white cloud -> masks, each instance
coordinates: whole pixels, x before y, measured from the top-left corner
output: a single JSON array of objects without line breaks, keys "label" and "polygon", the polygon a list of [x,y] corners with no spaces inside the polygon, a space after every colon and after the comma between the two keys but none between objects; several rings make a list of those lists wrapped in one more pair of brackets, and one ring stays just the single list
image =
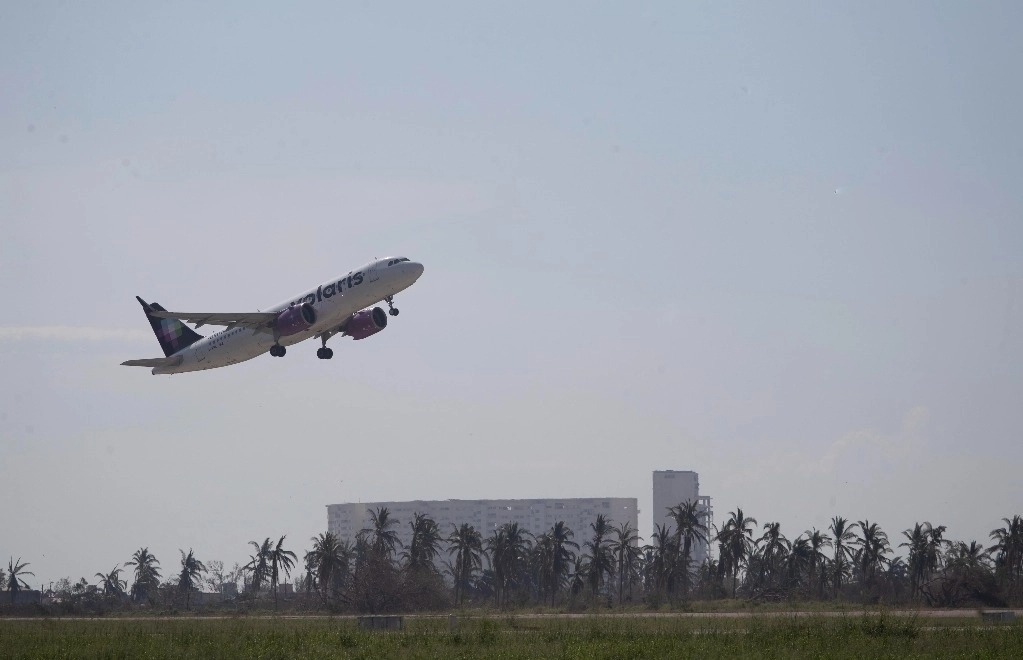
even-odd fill
[{"label": "white cloud", "polygon": [[922,435],[929,417],[929,410],[921,405],[909,410],[904,417],[900,433],[887,434],[872,430],[863,430],[851,431],[832,443],[827,452],[817,461],[803,465],[806,470],[829,474],[833,474],[837,466],[850,459],[858,459],[872,463],[901,463],[921,453],[925,445]]},{"label": "white cloud", "polygon": [[0,326],[0,342],[8,341],[39,340],[70,342],[133,341],[152,340],[152,334],[140,329],[107,328],[80,326]]}]

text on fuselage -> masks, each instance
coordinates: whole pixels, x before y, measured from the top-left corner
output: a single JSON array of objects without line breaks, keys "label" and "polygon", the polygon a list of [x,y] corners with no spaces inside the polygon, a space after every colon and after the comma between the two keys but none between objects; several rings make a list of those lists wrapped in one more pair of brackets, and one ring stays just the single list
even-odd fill
[{"label": "text on fuselage", "polygon": [[364,274],[360,271],[342,278],[325,286],[321,285],[318,287],[315,293],[310,293],[301,298],[290,303],[291,306],[306,303],[312,304],[317,302],[321,302],[324,298],[330,298],[336,295],[341,295],[344,290],[349,290],[355,286],[360,285],[364,280]]}]

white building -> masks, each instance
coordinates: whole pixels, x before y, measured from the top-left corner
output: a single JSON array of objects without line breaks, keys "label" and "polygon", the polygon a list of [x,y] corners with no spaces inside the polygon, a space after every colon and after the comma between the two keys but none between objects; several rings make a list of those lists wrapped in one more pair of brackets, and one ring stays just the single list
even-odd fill
[{"label": "white building", "polygon": [[[697,502],[705,517],[703,521],[709,528],[712,522],[711,497],[699,495],[699,478],[697,472],[689,471],[662,470],[653,472],[653,530],[659,524],[674,530],[674,524],[669,514],[669,509],[684,502]],[[692,557],[694,565],[699,565],[707,558],[709,551],[709,544],[699,544],[694,548]],[[708,538],[714,533],[709,530]]]},{"label": "white building", "polygon": [[[354,541],[360,530],[372,527],[369,511],[385,507],[399,524],[395,529],[404,547],[412,541],[410,524],[415,513],[423,513],[436,521],[444,538],[450,535],[454,528],[466,522],[476,528],[484,540],[505,523],[516,522],[529,533],[538,536],[550,530],[556,522],[563,521],[574,533],[573,540],[581,545],[592,536],[591,524],[602,513],[613,527],[627,521],[635,531],[638,524],[637,498],[565,498],[559,499],[455,500],[349,503],[328,505],[328,530],[343,540]],[[447,559],[446,552],[442,552],[440,559]]]}]

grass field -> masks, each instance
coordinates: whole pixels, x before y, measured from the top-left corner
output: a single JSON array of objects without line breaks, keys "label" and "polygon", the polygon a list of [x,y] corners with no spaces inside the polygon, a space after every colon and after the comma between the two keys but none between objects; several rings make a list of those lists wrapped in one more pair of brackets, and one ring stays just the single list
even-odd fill
[{"label": "grass field", "polygon": [[421,658],[655,658],[659,657],[700,658],[897,658],[918,657],[1023,658],[1023,627],[1019,623],[991,625],[976,619],[927,619],[873,615],[838,618],[798,617],[708,619],[591,617],[567,619],[556,618],[502,617],[461,620],[455,633],[449,630],[447,618],[407,618],[404,630],[397,632],[360,631],[355,620],[323,618],[265,619],[261,618],[110,620],[0,620],[0,656],[23,658],[101,657],[106,658],[199,658],[222,657],[253,658],[369,658],[392,657]]}]

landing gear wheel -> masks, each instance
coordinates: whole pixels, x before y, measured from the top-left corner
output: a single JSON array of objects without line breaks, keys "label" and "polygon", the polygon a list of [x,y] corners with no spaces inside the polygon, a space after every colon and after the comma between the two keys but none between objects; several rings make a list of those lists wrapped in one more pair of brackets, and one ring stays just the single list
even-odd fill
[{"label": "landing gear wheel", "polygon": [[399,315],[399,310],[396,308],[391,308],[388,313],[393,317],[395,317]]},{"label": "landing gear wheel", "polygon": [[329,330],[319,335],[322,342],[322,347],[317,350],[316,354],[319,359],[331,359],[333,356],[333,350],[327,347],[326,344],[330,337],[339,332],[339,330]]},{"label": "landing gear wheel", "polygon": [[388,314],[393,317],[397,316],[399,314],[399,310],[393,306],[393,296],[386,296],[384,300],[387,304],[389,308]]},{"label": "landing gear wheel", "polygon": [[283,345],[275,344],[270,347],[270,355],[276,357],[283,357],[286,353],[286,349]]}]

